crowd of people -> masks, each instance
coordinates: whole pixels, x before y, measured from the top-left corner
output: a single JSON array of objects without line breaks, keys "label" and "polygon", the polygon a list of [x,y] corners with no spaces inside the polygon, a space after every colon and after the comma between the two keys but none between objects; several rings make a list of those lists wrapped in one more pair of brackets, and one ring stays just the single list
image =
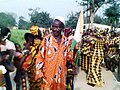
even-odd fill
[{"label": "crowd of people", "polygon": [[[120,53],[120,48],[119,46],[120,42],[120,38],[119,33],[115,35],[115,32],[114,31],[108,32],[108,30],[107,29],[103,31],[104,30],[100,30],[96,29],[92,31],[91,29],[86,29],[88,30],[84,33],[82,42],[81,51],[81,57],[82,61],[81,65],[81,69],[84,70],[87,75],[87,84],[88,84],[92,86],[104,86],[105,82],[102,75],[101,68],[103,63],[106,65],[104,65],[106,69],[107,70],[111,70],[113,73],[115,70],[115,69],[118,65],[119,58],[115,56],[118,54],[116,53]],[[119,57],[119,54],[118,55]]]},{"label": "crowd of people", "polygon": [[[88,29],[83,33],[81,42],[77,43],[74,49],[72,50],[70,49],[72,42],[74,34],[74,33],[73,29],[69,27],[65,27],[65,22],[63,17],[59,16],[58,16],[56,17],[55,17],[51,25],[51,31],[47,30],[42,33],[38,26],[32,26],[29,33],[25,33],[24,38],[24,48],[21,48],[20,44],[18,43],[13,43],[10,39],[11,33],[10,29],[6,27],[2,28],[1,27],[0,34],[0,86],[5,86],[7,90],[13,90],[11,81],[9,73],[15,71],[16,68],[16,74],[13,80],[14,81],[16,82],[16,90],[70,90],[74,90],[74,77],[78,72],[79,67],[80,69],[85,71],[86,75],[86,81],[88,85],[93,86],[100,86],[98,87],[104,86],[105,82],[103,77],[102,75],[102,71],[101,69],[104,63],[104,68],[106,68],[106,70],[111,70],[113,73],[115,70],[115,68],[120,67],[119,62],[120,56],[120,38],[119,33],[115,33],[114,31],[109,31],[108,29],[104,30],[94,29],[95,30]],[[119,77],[120,75],[120,69],[119,71]]]}]

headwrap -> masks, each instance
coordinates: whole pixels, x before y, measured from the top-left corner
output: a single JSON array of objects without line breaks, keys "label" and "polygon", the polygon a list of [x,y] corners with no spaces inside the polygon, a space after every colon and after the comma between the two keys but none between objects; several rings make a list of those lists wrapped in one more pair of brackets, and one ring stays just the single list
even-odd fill
[{"label": "headwrap", "polygon": [[34,25],[30,28],[30,32],[34,35],[38,35],[39,26],[38,28],[38,26],[34,26]]}]

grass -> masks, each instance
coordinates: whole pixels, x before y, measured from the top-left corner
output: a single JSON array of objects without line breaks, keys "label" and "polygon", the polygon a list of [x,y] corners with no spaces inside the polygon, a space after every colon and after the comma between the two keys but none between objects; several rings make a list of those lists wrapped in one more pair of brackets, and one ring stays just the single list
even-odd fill
[{"label": "grass", "polygon": [[23,49],[23,46],[24,48],[23,44],[25,40],[24,39],[24,34],[27,32],[29,32],[29,30],[11,30],[11,41],[13,41],[15,43],[19,43]]}]

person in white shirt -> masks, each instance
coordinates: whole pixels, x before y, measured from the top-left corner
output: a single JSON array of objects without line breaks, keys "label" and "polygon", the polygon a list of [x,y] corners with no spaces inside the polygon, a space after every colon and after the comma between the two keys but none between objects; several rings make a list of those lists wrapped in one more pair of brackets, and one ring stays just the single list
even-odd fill
[{"label": "person in white shirt", "polygon": [[[12,62],[14,55],[15,51],[15,47],[14,43],[9,40],[11,36],[11,33],[9,28],[5,27],[4,27],[2,28],[1,29],[1,34],[3,37],[4,42],[5,40],[5,45],[4,46],[6,49],[7,53],[9,56],[8,60],[7,61],[9,62],[3,63],[6,65],[4,65],[7,70],[7,71],[4,76],[5,76],[5,82],[7,82],[6,85],[6,90],[12,90],[12,84],[10,78],[9,71],[10,72],[14,71],[14,67],[12,63]],[[10,71],[8,70],[8,66],[11,70]],[[3,48],[2,47],[2,49],[3,49]]]},{"label": "person in white shirt", "polygon": [[3,66],[3,57],[4,57],[6,56],[2,56],[1,52],[4,50],[5,51],[6,50],[3,46],[1,49],[1,45],[2,47],[4,43],[2,40],[2,36],[0,34],[0,86],[3,86],[4,84],[4,78],[3,80],[4,76],[4,75],[7,71],[5,68],[4,64]]}]

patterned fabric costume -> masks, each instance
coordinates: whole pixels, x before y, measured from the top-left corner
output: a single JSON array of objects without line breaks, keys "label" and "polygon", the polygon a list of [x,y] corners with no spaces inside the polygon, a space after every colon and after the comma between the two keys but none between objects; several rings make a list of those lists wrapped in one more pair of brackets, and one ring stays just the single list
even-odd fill
[{"label": "patterned fabric costume", "polygon": [[108,49],[107,55],[109,60],[108,61],[107,63],[106,61],[107,65],[106,66],[109,71],[110,69],[113,73],[115,70],[115,68],[118,66],[114,63],[117,62],[111,58],[116,54],[117,46],[120,41],[120,37],[113,37],[115,38],[110,38],[108,44],[109,48]]},{"label": "patterned fabric costume", "polygon": [[41,83],[40,81],[35,81],[35,75],[36,71],[35,66],[36,55],[38,54],[39,48],[41,42],[42,41],[38,39],[33,43],[35,44],[31,47],[32,57],[31,68],[29,70],[28,74],[30,86],[30,90],[40,90],[40,87],[39,87]]},{"label": "patterned fabric costume", "polygon": [[81,59],[82,57],[81,64],[81,69],[83,70],[87,73],[88,73],[89,63],[89,62],[91,58],[91,52],[90,47],[90,43],[86,42],[84,42],[90,38],[88,37],[90,36],[86,35],[83,37],[83,43],[81,49]]},{"label": "patterned fabric costume", "polygon": [[73,52],[71,51],[70,50],[70,46],[68,46],[68,39],[66,37],[62,36],[62,39],[60,44],[58,45],[57,41],[56,40],[52,35],[49,35],[45,37],[42,42],[40,47],[40,51],[37,57],[36,64],[36,77],[35,79],[37,80],[43,78],[44,83],[41,86],[42,89],[43,87],[43,90],[66,90],[66,72],[67,74],[66,62],[72,60],[73,56]]},{"label": "patterned fabric costume", "polygon": [[[39,38],[39,27],[37,26],[33,26],[30,28],[30,32],[37,38],[34,39],[34,43],[33,46],[30,46],[30,53],[31,53],[28,57],[29,59],[27,63],[28,65],[29,63],[28,67],[29,67],[27,71],[28,77],[29,81],[28,79],[29,85],[29,90],[40,90],[40,87],[41,81],[39,80],[36,81],[35,78],[36,70],[35,66],[36,56],[38,54],[40,43],[41,45],[41,40]],[[22,79],[23,85],[22,84],[23,88],[26,88],[27,85],[25,85],[27,81],[24,80],[26,80],[25,76],[26,78],[26,74],[23,73],[23,78],[22,76],[23,81]]]},{"label": "patterned fabric costume", "polygon": [[[109,40],[108,44],[111,45],[116,45],[120,40],[120,38],[119,37],[115,37],[110,39]],[[116,52],[116,47],[115,46],[113,47],[109,47],[108,54],[107,52],[108,55],[112,54]]]},{"label": "patterned fabric costume", "polygon": [[94,46],[92,54],[92,58],[90,62],[89,69],[87,77],[87,81],[89,85],[90,84],[98,86],[103,86],[104,85],[104,81],[102,75],[101,69],[101,65],[104,55],[103,49],[104,47],[104,41],[101,37],[99,38],[93,38],[93,40],[91,42]]}]

